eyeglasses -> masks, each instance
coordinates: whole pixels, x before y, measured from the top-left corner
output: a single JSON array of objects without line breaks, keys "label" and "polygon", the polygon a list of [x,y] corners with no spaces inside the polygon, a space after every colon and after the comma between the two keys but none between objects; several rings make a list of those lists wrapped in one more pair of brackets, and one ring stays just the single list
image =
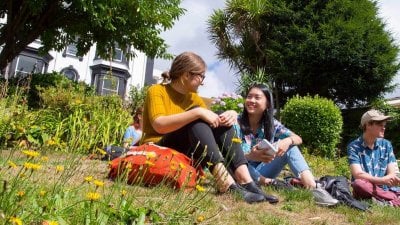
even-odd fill
[{"label": "eyeglasses", "polygon": [[204,73],[189,72],[192,76],[196,76],[200,77],[200,82],[203,82],[206,76],[205,77]]}]

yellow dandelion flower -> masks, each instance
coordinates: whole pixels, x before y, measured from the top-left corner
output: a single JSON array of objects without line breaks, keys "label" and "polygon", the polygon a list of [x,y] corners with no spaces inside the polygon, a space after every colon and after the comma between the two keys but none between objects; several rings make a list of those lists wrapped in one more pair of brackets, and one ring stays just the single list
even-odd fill
[{"label": "yellow dandelion flower", "polygon": [[34,158],[40,156],[40,153],[36,151],[32,150],[24,150],[21,152],[30,158]]},{"label": "yellow dandelion flower", "polygon": [[10,169],[11,168],[16,168],[17,166],[14,162],[10,161],[7,162],[7,163]]},{"label": "yellow dandelion flower", "polygon": [[103,182],[99,180],[94,180],[93,183],[98,187],[103,187],[104,186],[104,182]]},{"label": "yellow dandelion flower", "polygon": [[40,160],[43,162],[45,162],[49,161],[49,158],[46,156],[42,156]]},{"label": "yellow dandelion flower", "polygon": [[42,225],[58,225],[60,224],[56,221],[49,221],[45,220],[47,221],[43,221]]},{"label": "yellow dandelion flower", "polygon": [[59,172],[63,172],[64,170],[64,166],[60,165],[57,165],[56,167],[56,171]]},{"label": "yellow dandelion flower", "polygon": [[102,155],[106,155],[108,153],[106,151],[102,149],[97,147],[98,148],[96,148],[98,152]]},{"label": "yellow dandelion flower", "polygon": [[39,192],[40,197],[41,196],[42,197],[46,195],[46,191],[42,190]]},{"label": "yellow dandelion flower", "polygon": [[146,155],[147,158],[150,159],[154,158],[158,155],[154,152],[147,152]]},{"label": "yellow dandelion flower", "polygon": [[17,217],[10,217],[9,222],[13,225],[22,225],[23,224],[21,219]]},{"label": "yellow dandelion flower", "polygon": [[56,167],[56,171],[59,172],[65,171],[64,170],[64,166],[60,165],[57,165]]},{"label": "yellow dandelion flower", "polygon": [[172,161],[170,164],[171,171],[172,170],[177,170],[177,166],[178,166],[176,161]]},{"label": "yellow dandelion flower", "polygon": [[202,222],[206,219],[205,218],[203,215],[199,215],[196,220],[198,221],[196,222]]},{"label": "yellow dandelion flower", "polygon": [[101,195],[99,193],[95,192],[89,192],[86,194],[86,198],[91,201],[95,201],[101,198]]},{"label": "yellow dandelion flower", "polygon": [[171,151],[173,156],[178,154],[178,152],[176,151]]},{"label": "yellow dandelion flower", "polygon": [[25,195],[25,191],[19,191],[15,194],[19,197],[23,197]]},{"label": "yellow dandelion flower", "polygon": [[242,143],[241,139],[236,137],[237,138],[232,138],[232,142],[235,143]]},{"label": "yellow dandelion flower", "polygon": [[181,162],[179,164],[179,168],[184,169],[186,168],[186,165]]},{"label": "yellow dandelion flower", "polygon": [[154,163],[148,160],[147,161],[146,159],[145,164],[150,167],[156,165]]},{"label": "yellow dandelion flower", "polygon": [[205,190],[205,188],[199,185],[196,185],[196,187],[197,191],[202,192],[206,191]]},{"label": "yellow dandelion flower", "polygon": [[53,139],[49,139],[47,142],[47,145],[50,146],[56,145],[56,143]]},{"label": "yellow dandelion flower", "polygon": [[83,179],[87,182],[91,182],[93,180],[93,176],[87,176]]},{"label": "yellow dandelion flower", "polygon": [[125,190],[121,190],[121,196],[125,196],[127,193],[127,191]]},{"label": "yellow dandelion flower", "polygon": [[24,165],[25,168],[28,169],[34,170],[38,170],[42,167],[40,166],[42,165],[33,163],[25,162]]}]

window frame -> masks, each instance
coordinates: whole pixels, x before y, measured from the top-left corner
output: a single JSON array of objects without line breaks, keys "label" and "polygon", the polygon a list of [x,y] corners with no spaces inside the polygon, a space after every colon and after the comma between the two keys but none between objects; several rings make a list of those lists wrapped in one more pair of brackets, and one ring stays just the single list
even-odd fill
[{"label": "window frame", "polygon": [[[41,59],[35,57],[24,55],[18,55],[16,61],[14,75],[15,76],[22,74],[25,75],[32,73],[33,70],[33,73],[43,73],[45,68],[45,62]],[[21,58],[27,58],[35,60],[35,62],[32,66],[32,70],[30,71],[24,70],[24,68],[22,67],[23,70],[21,70],[18,68],[21,61]],[[39,70],[38,67],[34,70],[34,66],[39,62],[41,63]]]},{"label": "window frame", "polygon": [[[119,95],[120,81],[119,77],[118,76],[110,75],[102,75],[100,79],[101,84],[100,87],[100,94],[103,95],[107,95],[114,94]],[[112,82],[116,81],[117,83],[115,89],[110,89],[112,88],[105,87],[105,80],[111,79],[109,78],[114,79],[109,82]]]}]

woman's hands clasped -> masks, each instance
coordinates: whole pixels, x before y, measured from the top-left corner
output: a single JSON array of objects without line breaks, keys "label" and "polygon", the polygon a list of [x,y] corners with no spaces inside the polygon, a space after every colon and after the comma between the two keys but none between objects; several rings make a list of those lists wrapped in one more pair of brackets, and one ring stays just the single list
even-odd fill
[{"label": "woman's hands clasped", "polygon": [[232,110],[228,110],[219,115],[219,121],[221,126],[225,126],[228,127],[232,126],[236,123],[238,115],[236,111]]},{"label": "woman's hands clasped", "polygon": [[216,128],[220,126],[225,126],[229,127],[234,125],[236,123],[238,114],[233,110],[226,111],[219,115],[210,110],[203,108],[197,108],[193,110],[198,110],[200,115],[200,118],[210,125],[211,128]]}]

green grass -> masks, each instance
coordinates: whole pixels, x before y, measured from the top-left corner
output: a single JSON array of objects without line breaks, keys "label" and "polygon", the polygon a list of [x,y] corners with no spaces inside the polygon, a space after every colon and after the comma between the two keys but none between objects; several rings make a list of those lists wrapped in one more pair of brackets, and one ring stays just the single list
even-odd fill
[{"label": "green grass", "polygon": [[[212,183],[202,184],[207,190],[203,192],[195,191],[191,192],[177,191],[165,186],[147,187],[140,185],[128,185],[123,182],[113,182],[107,179],[108,163],[104,161],[86,159],[86,157],[75,153],[47,153],[48,160],[42,160],[43,155],[29,159],[19,150],[2,150],[0,157],[0,200],[0,224],[9,224],[10,219],[14,218],[21,219],[24,224],[40,224],[44,221],[49,221],[55,224],[247,224],[330,224],[397,224],[400,220],[399,209],[395,208],[378,206],[373,204],[369,212],[364,212],[342,205],[330,208],[319,207],[314,203],[310,192],[303,189],[292,191],[277,191],[269,187],[262,187],[266,192],[279,197],[280,203],[273,205],[268,203],[248,204],[243,201],[228,194],[216,194]],[[318,175],[323,174],[327,171],[336,171],[334,163],[315,158],[310,161],[323,163],[323,170],[318,170]],[[26,162],[41,164],[41,169],[31,171],[22,168]],[[86,196],[89,192],[98,193],[100,198],[91,200]],[[16,168],[10,166],[10,161],[16,164]],[[92,177],[90,181],[84,181],[87,177]],[[61,165],[63,170],[57,171]],[[101,185],[96,185],[96,180]],[[19,195],[22,190],[24,195]]]}]

